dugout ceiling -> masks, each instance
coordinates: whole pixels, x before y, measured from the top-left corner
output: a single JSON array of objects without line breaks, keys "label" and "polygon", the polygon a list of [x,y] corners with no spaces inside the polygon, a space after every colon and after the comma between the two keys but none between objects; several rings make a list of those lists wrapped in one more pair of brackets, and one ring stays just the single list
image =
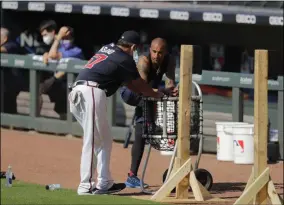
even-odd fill
[{"label": "dugout ceiling", "polygon": [[42,20],[53,19],[57,22],[59,27],[65,25],[74,26],[76,43],[82,47],[87,58],[91,56],[96,48],[101,45],[117,39],[122,32],[129,29],[146,32],[148,35],[148,42],[153,38],[159,36],[166,38],[171,45],[187,44],[196,44],[205,46],[211,44],[223,44],[229,47],[234,47],[234,50],[241,50],[245,48],[253,50],[257,48],[268,49],[277,53],[276,58],[281,60],[283,67],[283,11],[280,7],[284,4],[277,4],[272,8],[264,8],[259,6],[253,7],[242,5],[212,5],[212,2],[185,3],[155,2],[120,2],[116,1],[112,3],[98,2],[20,2],[2,2],[2,8],[1,17],[2,25],[9,28],[14,37],[19,36],[22,32],[31,33],[40,41],[41,39],[37,37],[38,33],[37,28]]},{"label": "dugout ceiling", "polygon": [[[258,25],[283,26],[283,3],[281,2],[273,4],[267,1],[258,2],[246,1],[242,1],[236,2],[232,5],[226,1],[199,1],[177,2],[162,2],[152,1],[148,2],[144,1],[94,1],[56,2],[51,2],[47,1],[43,2],[33,2],[23,1],[19,2],[15,1],[3,1],[1,5],[3,9],[43,12],[50,11],[60,13],[76,13],[90,15],[106,15],[128,17],[133,17],[172,20],[176,20],[198,22],[211,22],[235,24],[249,24]],[[270,5],[269,7],[264,5]]]}]

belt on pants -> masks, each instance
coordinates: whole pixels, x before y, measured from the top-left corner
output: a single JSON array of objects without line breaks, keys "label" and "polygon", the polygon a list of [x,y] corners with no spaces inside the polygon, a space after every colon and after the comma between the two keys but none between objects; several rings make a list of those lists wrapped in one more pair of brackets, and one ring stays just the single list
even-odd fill
[{"label": "belt on pants", "polygon": [[71,90],[78,85],[84,85],[92,87],[98,88],[105,91],[106,93],[106,90],[101,88],[99,83],[93,81],[79,80],[75,82],[69,86],[70,91]]}]

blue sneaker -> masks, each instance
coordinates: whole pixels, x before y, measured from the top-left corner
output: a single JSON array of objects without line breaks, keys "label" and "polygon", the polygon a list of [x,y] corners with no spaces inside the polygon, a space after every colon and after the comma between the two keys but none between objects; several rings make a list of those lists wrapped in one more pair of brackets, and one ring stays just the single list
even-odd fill
[{"label": "blue sneaker", "polygon": [[[128,173],[128,177],[126,182],[125,183],[126,187],[131,188],[138,188],[142,187],[140,185],[141,180],[136,176],[135,175],[131,176],[130,177]],[[149,185],[145,183],[144,184],[144,188],[150,187],[149,186]]]}]

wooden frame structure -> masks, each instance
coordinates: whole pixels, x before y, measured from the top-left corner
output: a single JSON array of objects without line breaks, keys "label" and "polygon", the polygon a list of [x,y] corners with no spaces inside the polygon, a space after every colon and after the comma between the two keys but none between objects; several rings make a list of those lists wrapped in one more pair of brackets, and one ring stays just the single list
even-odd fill
[{"label": "wooden frame structure", "polygon": [[271,180],[269,167],[267,165],[267,144],[268,122],[268,50],[255,50],[254,75],[254,165],[252,169],[252,172],[243,193],[236,201],[233,205],[256,204],[260,205],[269,204],[268,201],[269,199],[273,205],[280,205],[284,203],[281,201],[279,196],[276,191],[272,180]]},{"label": "wooden frame structure", "polygon": [[[178,110],[179,114],[178,121],[177,156],[175,159],[173,168],[170,174],[168,179],[157,192],[153,195],[151,199],[156,201],[172,203],[188,203],[194,201],[202,201],[203,203],[207,200],[211,202],[218,198],[213,198],[209,192],[205,188],[197,179],[195,174],[193,168],[190,156],[190,146],[189,142],[190,134],[190,126],[188,126],[190,123],[191,103],[192,81],[192,73],[194,49],[193,45],[181,45],[180,66],[180,72],[179,95],[179,106]],[[188,190],[190,184],[194,197],[194,199],[189,199],[189,194]],[[176,197],[170,196],[170,192],[176,187]]]},{"label": "wooden frame structure", "polygon": [[[219,204],[228,200],[218,198],[214,198],[196,178],[193,168],[190,156],[190,147],[189,140],[190,126],[188,126],[190,122],[192,79],[193,55],[193,45],[182,45],[180,59],[181,65],[180,69],[179,104],[178,131],[177,148],[177,156],[175,159],[173,168],[167,181],[162,186],[151,198],[151,200],[162,202],[175,203],[180,204],[194,202],[195,204],[199,202],[203,203],[207,202],[211,203],[216,202]],[[279,205],[283,204],[279,196],[276,191],[270,176],[269,169],[267,165],[267,148],[268,114],[268,50],[255,50],[254,96],[254,165],[249,179],[242,195],[235,201],[234,205],[255,204],[262,205],[267,204],[269,199],[273,205]],[[194,198],[189,198],[188,186],[191,187]],[[176,187],[175,197],[170,193]]]}]

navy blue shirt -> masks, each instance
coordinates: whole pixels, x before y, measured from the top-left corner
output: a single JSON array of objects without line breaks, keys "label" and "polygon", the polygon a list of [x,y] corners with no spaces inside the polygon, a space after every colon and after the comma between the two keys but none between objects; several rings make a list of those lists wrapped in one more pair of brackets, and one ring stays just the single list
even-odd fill
[{"label": "navy blue shirt", "polygon": [[1,46],[5,47],[6,50],[8,54],[19,54],[19,48],[16,43],[15,43],[12,41],[8,41],[6,42]]},{"label": "navy blue shirt", "polygon": [[85,66],[85,69],[81,70],[76,80],[84,80],[97,82],[100,85],[99,88],[106,90],[107,97],[113,95],[121,85],[125,84],[140,77],[134,60],[132,56],[126,53],[116,45],[112,43],[104,46],[93,56]]}]

